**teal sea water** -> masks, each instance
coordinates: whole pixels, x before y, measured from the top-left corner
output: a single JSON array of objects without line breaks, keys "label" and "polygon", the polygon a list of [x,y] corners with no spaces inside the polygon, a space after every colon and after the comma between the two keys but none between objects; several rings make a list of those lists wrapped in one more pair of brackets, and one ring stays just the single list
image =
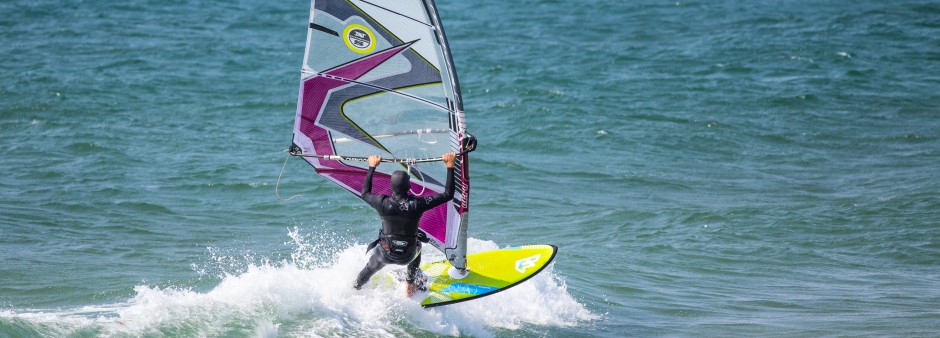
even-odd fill
[{"label": "teal sea water", "polygon": [[0,337],[343,337],[347,336],[610,337],[805,337],[809,336],[934,337],[940,334],[940,77],[940,3],[933,1],[494,1],[438,1],[461,81],[470,129],[481,141],[472,158],[471,251],[545,242],[561,248],[553,266],[521,286],[482,300],[425,310],[387,291],[352,292],[348,285],[366,259],[362,252],[376,231],[377,217],[364,203],[314,174],[300,159],[289,161],[277,186],[291,136],[309,8],[305,1],[11,1],[0,5]]}]

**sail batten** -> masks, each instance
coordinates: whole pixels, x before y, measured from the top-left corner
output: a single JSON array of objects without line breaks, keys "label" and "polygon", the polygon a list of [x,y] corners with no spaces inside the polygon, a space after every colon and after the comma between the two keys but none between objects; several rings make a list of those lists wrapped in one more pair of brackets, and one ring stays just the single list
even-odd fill
[{"label": "sail batten", "polygon": [[[449,108],[445,106],[438,103],[433,102],[420,97],[408,94],[397,89],[387,88],[381,87],[370,83],[364,82],[360,82],[355,80],[347,79],[326,73],[322,73],[312,72],[315,74],[325,77],[352,83],[360,84],[366,86],[372,87],[386,92],[394,93],[400,95],[409,97],[413,99],[421,101],[428,104],[439,108],[445,110],[449,110]],[[432,83],[424,84],[417,84],[412,86],[418,86],[431,84],[438,83],[436,82]]]},{"label": "sail batten", "polygon": [[[435,159],[446,152],[462,152],[462,138],[466,136],[466,126],[456,75],[436,9],[432,0],[313,0],[312,4],[295,121],[292,152],[303,157],[318,174],[358,196],[364,181],[368,165],[359,159],[373,154],[395,159]],[[419,225],[429,236],[431,245],[443,252],[456,268],[465,268],[466,236],[469,191],[468,158],[465,152],[457,159],[455,200],[426,212]],[[390,193],[388,185],[393,170],[405,170],[412,175],[413,193],[420,197],[443,192],[446,172],[442,163],[413,162],[405,164],[380,166],[374,176],[374,192]]]}]

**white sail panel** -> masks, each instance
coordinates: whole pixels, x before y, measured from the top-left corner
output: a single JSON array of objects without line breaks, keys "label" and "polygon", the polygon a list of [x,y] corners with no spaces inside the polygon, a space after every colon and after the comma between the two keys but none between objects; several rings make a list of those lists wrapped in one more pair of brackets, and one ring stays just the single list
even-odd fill
[{"label": "white sail panel", "polygon": [[[381,6],[382,1],[367,1],[355,0],[351,1],[361,8],[367,14],[375,19],[402,41],[399,42],[418,41],[411,47],[420,55],[437,69],[441,69],[442,62],[436,49],[437,42],[435,36],[434,28],[427,15],[427,11],[423,5],[425,1],[417,0],[394,1],[394,8]],[[383,3],[392,3],[387,0]]]}]

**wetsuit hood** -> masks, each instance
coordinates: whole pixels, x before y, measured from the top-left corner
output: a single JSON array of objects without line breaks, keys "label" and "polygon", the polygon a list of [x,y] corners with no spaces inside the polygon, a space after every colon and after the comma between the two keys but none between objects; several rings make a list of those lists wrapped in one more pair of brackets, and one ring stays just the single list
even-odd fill
[{"label": "wetsuit hood", "polygon": [[406,196],[411,187],[409,175],[405,172],[400,170],[394,172],[391,177],[390,185],[395,195]]}]

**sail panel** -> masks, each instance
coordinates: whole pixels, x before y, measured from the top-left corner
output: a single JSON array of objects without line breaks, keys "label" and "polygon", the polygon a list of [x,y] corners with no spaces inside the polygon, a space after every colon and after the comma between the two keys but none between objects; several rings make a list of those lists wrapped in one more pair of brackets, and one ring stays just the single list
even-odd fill
[{"label": "sail panel", "polygon": [[[431,1],[411,0],[313,0],[295,122],[293,142],[305,155],[335,155],[361,157],[372,155],[399,159],[439,157],[443,153],[460,151],[460,139],[465,134],[458,87],[441,28]],[[466,156],[458,157],[455,200],[425,213],[419,225],[431,238],[431,244],[447,254],[456,267],[462,268],[465,245],[466,221],[468,184]],[[412,195],[429,196],[443,191],[447,172],[440,162],[416,164],[382,164],[373,177],[373,192],[390,194],[389,182],[392,171],[403,170],[412,175]],[[358,196],[362,188],[367,170],[367,162],[304,157],[320,175]]]}]

